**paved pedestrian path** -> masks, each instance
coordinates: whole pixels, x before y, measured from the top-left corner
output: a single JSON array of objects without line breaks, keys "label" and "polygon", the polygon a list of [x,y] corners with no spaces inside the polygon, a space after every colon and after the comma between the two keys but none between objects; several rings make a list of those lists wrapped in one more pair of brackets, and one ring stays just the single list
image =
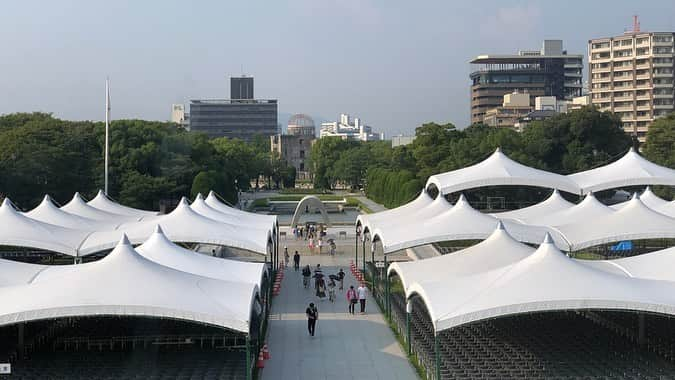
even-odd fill
[{"label": "paved pedestrian path", "polygon": [[[392,380],[399,379],[403,380],[418,379],[416,374],[385,321],[376,303],[368,298],[365,315],[352,315],[347,312],[347,303],[344,292],[351,285],[357,286],[357,282],[349,272],[348,257],[302,256],[301,265],[310,264],[313,268],[320,262],[325,275],[336,273],[341,267],[347,275],[345,279],[345,290],[337,292],[337,299],[334,304],[327,300],[320,301],[315,297],[313,287],[303,289],[301,273],[288,268],[282,283],[281,294],[274,298],[271,313],[267,339],[271,356],[262,372],[262,379],[307,380],[381,379]],[[319,316],[314,337],[309,336],[304,312],[309,302],[313,302],[318,306]]]}]

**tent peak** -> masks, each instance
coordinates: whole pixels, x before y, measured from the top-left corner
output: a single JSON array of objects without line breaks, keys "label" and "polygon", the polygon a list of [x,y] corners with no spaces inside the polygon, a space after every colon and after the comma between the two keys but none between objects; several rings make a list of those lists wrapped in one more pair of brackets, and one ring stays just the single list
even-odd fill
[{"label": "tent peak", "polygon": [[121,238],[118,243],[118,247],[120,245],[126,245],[130,246],[131,244],[126,234],[127,233],[123,233]]},{"label": "tent peak", "polygon": [[640,195],[636,192],[634,194],[633,192],[632,200],[640,199]]},{"label": "tent peak", "polygon": [[195,196],[195,201],[198,200],[203,200],[204,198],[202,194],[203,193],[198,193],[196,197]]},{"label": "tent peak", "polygon": [[180,199],[179,204],[179,205],[183,205],[188,206],[189,204],[189,203],[186,197],[184,196]]},{"label": "tent peak", "polygon": [[101,189],[99,189],[97,193],[97,196],[106,196],[105,192]]},{"label": "tent peak", "polygon": [[160,225],[158,223],[155,227],[154,232],[156,234],[160,234],[164,235],[164,233]]},{"label": "tent peak", "polygon": [[2,205],[0,207],[8,207],[12,209],[14,209],[14,205],[8,197],[7,197],[2,201]]},{"label": "tent peak", "polygon": [[495,153],[500,153],[502,152],[501,147],[497,147],[495,150]]},{"label": "tent peak", "polygon": [[544,239],[542,243],[543,244],[553,244],[553,240],[549,232],[546,232]]},{"label": "tent peak", "polygon": [[496,227],[496,230],[505,230],[505,228],[503,222],[500,220],[499,220]]}]

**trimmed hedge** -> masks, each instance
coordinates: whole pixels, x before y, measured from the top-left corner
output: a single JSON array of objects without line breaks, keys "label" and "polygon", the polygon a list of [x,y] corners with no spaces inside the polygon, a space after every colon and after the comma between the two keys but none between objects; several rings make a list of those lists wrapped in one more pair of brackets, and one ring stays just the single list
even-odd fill
[{"label": "trimmed hedge", "polygon": [[388,208],[395,208],[412,200],[419,192],[423,186],[422,182],[416,178],[412,172],[405,170],[396,171],[382,168],[372,168],[368,170],[366,178],[367,179],[365,191],[367,196],[374,201],[382,204]]}]

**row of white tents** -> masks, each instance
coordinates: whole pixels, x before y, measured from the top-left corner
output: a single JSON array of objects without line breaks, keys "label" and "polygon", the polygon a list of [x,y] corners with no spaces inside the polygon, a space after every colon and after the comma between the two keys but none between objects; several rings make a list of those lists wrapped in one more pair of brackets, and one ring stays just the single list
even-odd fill
[{"label": "row of white tents", "polygon": [[463,196],[453,205],[440,195],[434,200],[425,192],[412,202],[404,206],[376,214],[358,216],[358,220],[365,235],[369,235],[372,242],[380,242],[385,254],[430,243],[458,240],[482,240],[489,236],[498,220],[502,220],[515,238],[524,243],[539,244],[546,233],[550,234],[556,245],[562,250],[570,252],[602,244],[626,240],[665,238],[675,238],[675,202],[664,201],[648,189],[640,196],[636,195],[630,200],[611,207],[600,203],[591,192],[578,204],[568,202],[556,191],[546,200],[533,206],[509,212],[486,214],[473,209]]},{"label": "row of white tents", "polygon": [[497,228],[487,239],[476,245],[454,253],[419,261],[393,263],[388,270],[389,275],[396,274],[402,282],[407,299],[418,296],[423,300],[436,332],[474,321],[508,315],[555,310],[584,309],[630,310],[675,315],[675,274],[670,270],[675,264],[675,249],[671,248],[642,255],[618,260],[591,261],[571,259],[557,248],[547,233],[538,248],[520,243],[511,236],[500,221]]},{"label": "row of white tents", "polygon": [[113,248],[109,254],[100,260],[77,265],[39,265],[0,259],[0,326],[41,319],[77,316],[118,315],[182,319],[221,327],[246,334],[250,333],[252,315],[260,312],[261,291],[268,277],[266,264],[211,257],[178,246],[175,242],[205,243],[230,246],[266,255],[272,254],[277,228],[276,217],[253,214],[230,207],[219,201],[213,192],[204,199],[200,194],[191,205],[184,198],[170,214],[133,209],[114,202],[101,193],[87,203],[77,193],[67,205],[58,208],[48,196],[34,209],[24,213],[17,211],[7,198],[0,207],[0,245],[36,248],[74,256],[83,256]]},{"label": "row of white tents", "polygon": [[171,241],[221,245],[245,250],[265,255],[270,254],[275,242],[277,227],[276,216],[260,215],[246,212],[230,207],[219,201],[212,191],[205,199],[199,194],[191,205],[184,197],[175,209],[166,215],[130,208],[111,201],[100,191],[93,200],[86,203],[78,193],[71,201],[59,208],[47,194],[38,206],[28,212],[22,213],[16,210],[9,199],[5,199],[0,207],[0,224],[6,227],[0,229],[0,245],[27,247],[46,250],[77,257],[88,255],[113,248],[122,234],[126,234],[132,244],[142,244],[159,223]]},{"label": "row of white tents", "polygon": [[532,186],[556,189],[570,193],[582,195],[603,190],[636,185],[662,185],[675,186],[675,170],[652,163],[640,155],[631,148],[625,155],[618,160],[600,167],[566,176],[537,169],[526,166],[512,160],[498,148],[491,156],[477,164],[456,170],[431,176],[427,182],[426,188],[433,184],[440,193],[444,195],[478,187],[511,185]]}]

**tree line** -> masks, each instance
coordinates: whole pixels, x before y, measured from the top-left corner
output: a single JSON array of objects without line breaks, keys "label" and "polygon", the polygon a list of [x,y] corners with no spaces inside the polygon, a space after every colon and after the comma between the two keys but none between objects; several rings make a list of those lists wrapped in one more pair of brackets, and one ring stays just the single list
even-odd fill
[{"label": "tree line", "polygon": [[[428,123],[416,128],[416,138],[412,144],[393,148],[386,142],[363,143],[344,141],[337,138],[323,138],[316,142],[311,153],[315,187],[330,188],[337,183],[343,183],[355,188],[364,188],[368,197],[388,207],[395,207],[411,200],[419,193],[430,175],[454,170],[474,164],[488,157],[498,147],[511,158],[526,165],[565,175],[607,164],[623,155],[634,143],[632,138],[622,130],[620,118],[609,112],[601,112],[593,107],[585,107],[580,110],[558,115],[550,119],[531,122],[521,133],[509,128],[496,128],[478,124],[459,131],[453,124]],[[649,160],[675,168],[675,114],[654,121],[642,149]],[[466,193],[472,200],[483,201],[490,196],[513,196],[529,198],[540,198],[548,192],[544,189],[525,191],[518,189],[494,189]]]},{"label": "tree line", "polygon": [[[169,122],[134,120],[114,120],[110,125],[109,195],[124,204],[139,208],[158,209],[160,200],[176,201],[182,196],[194,196],[199,192],[216,191],[228,201],[233,203],[237,201],[238,190],[246,191],[261,178],[277,186],[294,186],[295,170],[271,155],[269,137],[258,136],[251,144],[235,139],[220,138],[210,139],[205,134],[188,132]],[[0,116],[0,193],[12,199],[20,208],[27,209],[36,206],[44,194],[49,194],[59,202],[67,202],[77,191],[86,197],[93,197],[103,186],[103,153],[105,125],[101,122],[60,120],[47,113],[16,113]]]}]

